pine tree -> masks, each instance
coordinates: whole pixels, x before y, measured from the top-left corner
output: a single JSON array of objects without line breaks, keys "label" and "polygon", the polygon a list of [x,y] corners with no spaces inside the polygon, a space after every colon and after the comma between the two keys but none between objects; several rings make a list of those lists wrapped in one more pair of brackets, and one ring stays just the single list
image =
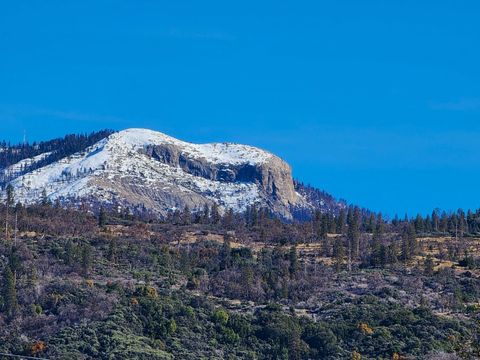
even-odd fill
[{"label": "pine tree", "polygon": [[466,223],[467,231],[470,235],[471,234],[475,233],[474,218],[474,216],[472,210],[469,209],[467,213]]},{"label": "pine tree", "polygon": [[298,269],[298,259],[296,246],[292,246],[290,249],[289,254],[289,260],[290,264],[289,268],[289,272],[291,276],[295,275]]},{"label": "pine tree", "polygon": [[204,206],[202,214],[202,223],[205,224],[209,224],[210,222],[210,209],[207,203],[205,203]]},{"label": "pine tree", "polygon": [[439,230],[439,218],[436,210],[435,209],[432,213],[431,219],[432,223],[432,231],[434,232],[438,232]]},{"label": "pine tree", "polygon": [[346,214],[345,210],[343,209],[341,209],[337,218],[336,231],[337,234],[344,234],[345,232]]},{"label": "pine tree", "polygon": [[111,241],[110,239],[109,246],[107,256],[108,260],[115,263],[116,262],[117,254],[117,246],[116,241],[112,239]]},{"label": "pine tree", "polygon": [[89,244],[85,244],[82,248],[81,259],[81,263],[83,276],[87,277],[89,273],[92,265],[92,260],[91,247]]},{"label": "pine tree", "polygon": [[373,239],[380,242],[382,239],[383,238],[385,225],[381,213],[379,213],[377,217],[375,226],[373,234]]},{"label": "pine tree", "polygon": [[16,312],[18,306],[16,290],[15,277],[9,265],[7,265],[4,271],[3,287],[4,309],[7,315],[10,317],[14,316]]},{"label": "pine tree", "polygon": [[8,184],[6,188],[6,206],[10,208],[14,206],[15,198],[14,193],[14,189],[12,185],[10,184]]},{"label": "pine tree", "polygon": [[449,221],[447,213],[444,210],[440,218],[439,227],[439,231],[443,233],[446,233],[448,230],[448,223]]},{"label": "pine tree", "polygon": [[247,224],[250,226],[257,226],[258,224],[258,210],[256,205],[252,205],[250,208],[250,213],[249,211],[250,216],[247,220]]},{"label": "pine tree", "polygon": [[386,264],[386,249],[383,243],[384,229],[384,222],[381,214],[378,214],[372,237],[371,250],[371,259],[370,261],[372,266],[382,266]]},{"label": "pine tree", "polygon": [[185,205],[184,209],[181,216],[181,222],[185,225],[187,225],[191,223],[191,219],[192,215],[189,207],[187,206],[189,205]]},{"label": "pine tree", "polygon": [[427,276],[432,276],[434,272],[434,264],[433,259],[431,255],[427,255],[427,256],[424,263],[424,274]]},{"label": "pine tree", "polygon": [[98,218],[98,224],[100,227],[104,227],[106,224],[106,213],[103,207],[104,206],[100,207]]},{"label": "pine tree", "polygon": [[333,255],[335,263],[335,268],[338,272],[341,268],[345,254],[343,245],[342,240],[340,237],[336,237],[334,242],[333,251]]},{"label": "pine tree", "polygon": [[461,238],[463,238],[465,230],[466,225],[465,214],[463,210],[461,209],[460,208],[457,212],[458,224],[458,233]]},{"label": "pine tree", "polygon": [[9,211],[12,206],[13,206],[14,202],[14,193],[13,186],[9,183],[6,189],[6,199],[5,226],[5,240],[9,240]]},{"label": "pine tree", "polygon": [[405,262],[410,259],[410,255],[411,253],[409,245],[410,244],[408,236],[408,232],[407,229],[404,229],[404,230],[401,237],[401,248],[400,257],[403,262]]},{"label": "pine tree", "polygon": [[13,274],[15,279],[17,274],[21,269],[21,259],[19,255],[18,254],[17,249],[16,247],[12,247],[8,259],[8,265]]},{"label": "pine tree", "polygon": [[230,237],[229,235],[225,235],[223,245],[220,254],[220,270],[224,270],[230,267],[231,263],[231,250]]},{"label": "pine tree", "polygon": [[73,242],[70,240],[68,240],[65,246],[64,260],[66,265],[72,265],[75,257],[75,251]]},{"label": "pine tree", "polygon": [[230,230],[234,228],[234,215],[233,208],[232,210],[231,208],[227,210],[224,215],[222,221],[225,228]]},{"label": "pine tree", "polygon": [[380,267],[384,267],[389,261],[388,252],[387,246],[386,248],[385,244],[380,244],[378,252],[378,264]]},{"label": "pine tree", "polygon": [[322,214],[321,221],[320,233],[320,237],[323,239],[326,239],[328,235],[328,215],[326,214]]},{"label": "pine tree", "polygon": [[214,202],[211,209],[211,221],[213,224],[217,224],[219,223],[221,218],[220,215],[219,211],[218,204]]},{"label": "pine tree", "polygon": [[330,213],[327,213],[327,224],[328,232],[332,234],[335,234],[336,232],[336,224],[334,215]]},{"label": "pine tree", "polygon": [[359,248],[360,226],[360,208],[356,207],[349,211],[348,224],[347,236],[349,247],[350,256],[355,260],[359,255]]},{"label": "pine tree", "polygon": [[408,245],[409,249],[409,258],[413,257],[417,252],[417,242],[415,228],[411,223],[407,228]]},{"label": "pine tree", "polygon": [[397,254],[397,248],[395,243],[393,241],[388,247],[388,262],[393,264],[397,263],[398,259]]},{"label": "pine tree", "polygon": [[51,202],[47,194],[47,193],[46,189],[43,189],[41,199],[41,205],[43,206],[47,206],[51,205]]},{"label": "pine tree", "polygon": [[422,216],[419,214],[418,214],[414,222],[415,227],[415,231],[418,233],[420,233],[424,232],[424,224]]},{"label": "pine tree", "polygon": [[367,232],[373,233],[375,229],[375,215],[372,213],[371,213],[368,220],[366,228]]}]

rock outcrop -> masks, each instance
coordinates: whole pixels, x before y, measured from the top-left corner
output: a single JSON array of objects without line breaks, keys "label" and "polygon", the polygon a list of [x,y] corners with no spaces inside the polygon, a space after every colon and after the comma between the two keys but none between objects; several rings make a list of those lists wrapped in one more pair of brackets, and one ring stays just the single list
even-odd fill
[{"label": "rock outcrop", "polygon": [[160,145],[149,145],[144,149],[145,154],[167,165],[181,168],[184,171],[194,176],[198,176],[212,181],[227,182],[253,183],[258,185],[261,191],[265,193],[275,211],[287,211],[290,205],[294,205],[298,203],[298,197],[295,191],[290,166],[285,162],[272,154],[265,162],[254,164],[247,162],[238,164],[222,163],[214,163],[205,158],[192,158],[182,152],[181,146],[173,144],[162,144]]},{"label": "rock outcrop", "polygon": [[35,202],[44,190],[52,201],[59,200],[65,203],[90,202],[94,207],[98,205],[127,208],[133,211],[144,211],[164,215],[173,210],[180,210],[187,206],[193,210],[200,209],[206,204],[217,203],[222,211],[231,208],[237,211],[244,211],[247,206],[255,204],[268,207],[277,215],[287,219],[292,219],[292,209],[310,206],[295,191],[290,166],[280,158],[266,151],[250,146],[230,143],[194,144],[181,141],[160,133],[144,129],[129,129],[113,134],[82,152],[16,178],[12,182],[19,200],[25,203]]}]

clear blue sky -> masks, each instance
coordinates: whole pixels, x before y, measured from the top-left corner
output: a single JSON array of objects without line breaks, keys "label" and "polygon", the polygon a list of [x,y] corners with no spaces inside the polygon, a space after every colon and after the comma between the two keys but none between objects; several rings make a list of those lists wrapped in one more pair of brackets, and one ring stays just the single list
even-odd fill
[{"label": "clear blue sky", "polygon": [[389,214],[427,212],[436,207],[451,209],[480,207],[480,7],[479,1],[370,0],[274,1],[104,1],[34,0],[3,2],[0,11],[0,137],[15,142],[21,141],[25,128],[29,140],[39,140],[104,128],[148,127],[193,142],[228,141],[252,144],[269,150],[281,156],[292,165],[295,177],[347,200]]}]

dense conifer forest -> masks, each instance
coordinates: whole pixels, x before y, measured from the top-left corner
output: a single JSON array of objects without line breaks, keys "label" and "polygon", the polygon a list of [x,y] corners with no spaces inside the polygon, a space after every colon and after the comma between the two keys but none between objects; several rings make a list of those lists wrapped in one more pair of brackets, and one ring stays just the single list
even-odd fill
[{"label": "dense conifer forest", "polygon": [[173,212],[164,220],[102,210],[97,215],[81,209],[65,209],[44,199],[40,204],[26,207],[16,203],[13,191],[8,187],[5,201],[0,208],[2,223],[0,250],[1,289],[0,306],[0,353],[55,359],[415,359],[477,359],[480,355],[479,333],[480,255],[479,247],[480,211],[433,212],[430,216],[387,220],[379,214],[367,213],[355,207],[346,208],[337,214],[316,212],[311,221],[284,223],[262,208],[250,207],[243,215],[228,211],[222,215],[215,206],[193,214],[189,209]]}]

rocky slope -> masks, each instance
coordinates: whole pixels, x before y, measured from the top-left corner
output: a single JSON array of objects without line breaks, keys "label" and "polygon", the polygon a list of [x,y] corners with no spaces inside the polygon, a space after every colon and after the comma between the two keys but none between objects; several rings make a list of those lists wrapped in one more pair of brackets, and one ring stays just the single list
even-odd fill
[{"label": "rocky slope", "polygon": [[[200,209],[206,204],[217,203],[221,210],[230,209],[241,212],[251,205],[266,206],[279,216],[289,220],[300,210],[304,213],[318,207],[307,201],[305,196],[296,191],[289,165],[273,154],[251,146],[227,143],[195,144],[181,141],[161,133],[144,129],[128,129],[112,134],[83,151],[17,177],[10,182],[14,187],[17,200],[23,203],[38,202],[45,194],[52,201],[59,201],[64,204],[87,204],[95,209],[102,205],[112,208],[125,209],[135,212],[148,212],[163,216],[174,209],[182,210],[186,205],[192,210]],[[21,161],[30,163],[43,159],[42,155]],[[9,171],[21,165],[15,164],[3,171]]]}]

